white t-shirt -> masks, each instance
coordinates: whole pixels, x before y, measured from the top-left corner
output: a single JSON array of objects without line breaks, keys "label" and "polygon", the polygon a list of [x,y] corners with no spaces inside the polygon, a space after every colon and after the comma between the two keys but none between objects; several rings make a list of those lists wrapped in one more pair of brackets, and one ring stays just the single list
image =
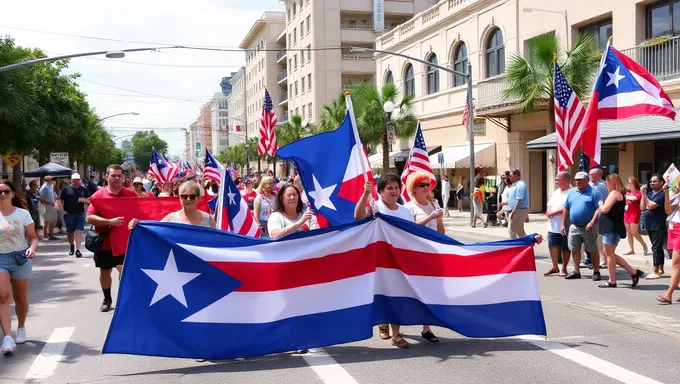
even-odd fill
[{"label": "white t-shirt", "polygon": [[507,202],[509,198],[512,186],[510,185],[506,185],[501,195],[502,201],[503,202]]},{"label": "white t-shirt", "polygon": [[[272,212],[267,223],[267,228],[270,235],[273,230],[285,228],[292,225],[297,221],[301,219],[304,214],[304,210],[303,212],[299,214],[295,221],[289,219],[280,212]],[[303,225],[298,231],[320,229],[316,216],[312,216],[310,220]]]},{"label": "white t-shirt", "polygon": [[[563,209],[568,195],[571,188],[563,191],[558,188],[553,193],[550,199],[547,204],[553,211]],[[562,213],[556,214],[549,219],[549,232],[554,233],[561,233],[562,221]]]},{"label": "white t-shirt", "polygon": [[378,211],[379,212],[386,215],[397,217],[413,222],[414,222],[414,216],[412,212],[407,208],[401,205],[397,204],[398,208],[395,210],[390,209],[380,200],[376,201],[375,205]]},{"label": "white t-shirt", "polygon": [[451,186],[450,182],[447,180],[442,180],[442,196],[450,196],[450,192]]},{"label": "white t-shirt", "polygon": [[29,246],[26,237],[25,230],[25,226],[35,223],[28,211],[20,208],[15,208],[15,210],[12,214],[5,216],[0,214],[0,253],[8,253],[26,250]]},{"label": "white t-shirt", "polygon": [[[429,203],[425,206],[421,205],[414,200],[411,200],[403,206],[409,209],[414,217],[414,222],[424,219],[433,213],[439,207],[437,202]],[[434,230],[437,230],[437,219],[433,220],[430,220],[425,226]]]}]

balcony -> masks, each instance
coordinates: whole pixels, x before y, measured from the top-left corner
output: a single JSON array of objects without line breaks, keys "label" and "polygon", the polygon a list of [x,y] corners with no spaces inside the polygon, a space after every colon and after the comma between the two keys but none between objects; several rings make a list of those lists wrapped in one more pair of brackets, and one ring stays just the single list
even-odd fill
[{"label": "balcony", "polygon": [[516,98],[505,98],[504,93],[508,86],[508,81],[506,75],[502,75],[479,81],[477,85],[477,101],[475,107],[475,114],[478,116],[500,117],[509,115],[514,113],[516,108],[516,103],[520,100]]},{"label": "balcony", "polygon": [[373,26],[370,24],[359,23],[355,21],[346,21],[341,24],[341,41],[348,43],[370,43],[372,44],[375,40],[377,34],[373,30]]},{"label": "balcony", "polygon": [[623,50],[621,52],[635,61],[646,69],[660,82],[680,77],[680,36],[674,37],[663,37],[655,39],[657,42],[652,41],[641,44],[639,46]]},{"label": "balcony", "polygon": [[282,93],[279,99],[279,105],[284,104],[288,102],[288,91],[286,91]]},{"label": "balcony", "polygon": [[281,50],[278,52],[277,59],[277,63],[279,63],[287,57],[287,51],[285,50]]},{"label": "balcony", "polygon": [[343,53],[342,56],[341,70],[344,75],[344,73],[359,74],[369,74],[373,75],[375,72],[375,65],[374,58],[372,53]]},{"label": "balcony", "polygon": [[276,121],[279,123],[283,123],[281,124],[288,122],[289,118],[289,117],[288,113],[284,113],[284,114],[280,116],[280,118]]},{"label": "balcony", "polygon": [[284,70],[278,73],[277,80],[278,84],[282,84],[287,81],[287,77],[288,75],[287,70]]}]

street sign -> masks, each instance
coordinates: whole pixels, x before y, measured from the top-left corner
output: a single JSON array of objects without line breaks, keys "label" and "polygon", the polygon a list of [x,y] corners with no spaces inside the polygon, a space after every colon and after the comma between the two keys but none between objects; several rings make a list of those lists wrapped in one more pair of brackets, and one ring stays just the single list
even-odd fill
[{"label": "street sign", "polygon": [[486,128],[485,125],[486,119],[484,118],[474,118],[473,121],[473,135],[476,136],[485,136],[486,132]]},{"label": "street sign", "polygon": [[444,155],[441,151],[439,154],[438,152],[438,162],[440,165],[440,166],[444,164]]},{"label": "street sign", "polygon": [[9,153],[4,156],[3,159],[8,165],[8,166],[12,168],[18,164],[22,159],[22,156],[16,153]]},{"label": "street sign", "polygon": [[200,142],[196,142],[195,147],[196,145],[196,150],[199,151],[201,150],[201,144]]},{"label": "street sign", "polygon": [[50,160],[51,162],[59,164],[65,167],[69,167],[69,156],[68,152],[52,152],[54,153],[50,153]]}]

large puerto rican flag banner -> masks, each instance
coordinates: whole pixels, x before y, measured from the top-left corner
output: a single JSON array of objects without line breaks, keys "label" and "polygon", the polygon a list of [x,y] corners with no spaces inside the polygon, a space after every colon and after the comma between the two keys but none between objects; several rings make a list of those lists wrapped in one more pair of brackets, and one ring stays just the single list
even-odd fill
[{"label": "large puerto rican flag banner", "polygon": [[[310,203],[315,212],[319,212],[328,220],[331,225],[337,225],[355,222],[354,215],[354,209],[362,194],[366,180],[374,183],[370,165],[361,143],[355,139],[350,113],[348,112],[344,121],[336,130],[307,137],[289,144],[279,149],[276,156],[295,163],[307,196]],[[374,190],[374,199],[377,199],[377,194]]]},{"label": "large puerto rican flag banner", "polygon": [[535,268],[533,236],[498,242],[465,245],[426,227],[397,218],[377,214],[376,218],[341,226],[297,233],[276,240],[250,238],[219,230],[173,223],[140,222],[132,232],[115,311],[102,353],[115,353],[190,358],[220,359],[246,357],[333,345],[371,338],[374,326],[383,323],[410,325],[426,324],[448,328],[467,337],[482,338],[524,335],[547,335]]},{"label": "large puerto rican flag banner", "polygon": [[600,67],[600,71],[595,84],[594,90],[583,121],[582,144],[582,149],[591,158],[591,166],[600,165],[601,143],[599,124],[599,120],[612,120],[625,119],[643,115],[652,115],[663,116],[675,119],[676,111],[672,102],[657,80],[643,67],[628,57],[612,47],[608,47],[604,54]]}]

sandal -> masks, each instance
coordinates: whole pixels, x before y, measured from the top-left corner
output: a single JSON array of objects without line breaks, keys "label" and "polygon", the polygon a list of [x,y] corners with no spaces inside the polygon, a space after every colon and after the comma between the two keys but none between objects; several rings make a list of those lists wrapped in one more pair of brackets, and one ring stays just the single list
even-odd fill
[{"label": "sandal", "polygon": [[608,281],[603,283],[602,283],[597,286],[600,288],[617,288],[617,283],[612,283]]},{"label": "sandal", "polygon": [[634,250],[630,250],[622,255],[626,256],[629,255],[633,255],[635,254]]},{"label": "sandal", "polygon": [[431,330],[426,332],[421,332],[421,336],[426,340],[432,343],[438,343],[439,341],[439,339],[433,334]]},{"label": "sandal", "polygon": [[551,268],[550,270],[544,273],[545,278],[546,277],[556,273],[559,273],[559,269],[557,268]]},{"label": "sandal", "polygon": [[640,278],[642,278],[644,276],[644,272],[638,269],[635,275],[631,275],[632,283],[632,287],[636,287],[638,285]]},{"label": "sandal", "polygon": [[393,345],[399,348],[405,349],[410,347],[410,344],[403,338],[402,334],[397,334],[399,335],[395,335],[392,339],[392,345]]},{"label": "sandal", "polygon": [[565,271],[561,271],[559,274],[559,277],[565,277],[569,274]]},{"label": "sandal", "polygon": [[660,303],[664,305],[668,305],[672,304],[672,301],[665,297],[666,296],[660,295],[656,297],[656,300]]},{"label": "sandal", "polygon": [[381,339],[386,340],[390,339],[391,337],[389,331],[389,325],[387,324],[381,324],[377,327],[379,327],[379,334]]}]

